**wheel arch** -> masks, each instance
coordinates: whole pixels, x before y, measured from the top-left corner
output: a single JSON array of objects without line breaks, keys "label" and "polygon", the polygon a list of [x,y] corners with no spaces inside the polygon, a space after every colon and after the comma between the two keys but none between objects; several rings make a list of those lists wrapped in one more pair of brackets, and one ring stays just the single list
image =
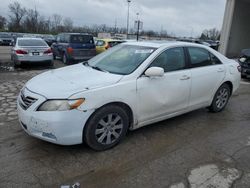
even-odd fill
[{"label": "wheel arch", "polygon": [[222,84],[220,85],[227,84],[229,86],[230,90],[230,95],[232,95],[233,91],[233,85],[231,81],[226,81]]},{"label": "wheel arch", "polygon": [[110,102],[103,105],[96,109],[90,116],[86,122],[84,127],[83,129],[83,133],[82,138],[84,135],[86,125],[97,111],[107,106],[111,105],[115,105],[120,107],[123,108],[129,117],[129,128],[133,127],[134,121],[134,115],[131,107],[127,104],[123,102],[118,101],[114,102]]}]

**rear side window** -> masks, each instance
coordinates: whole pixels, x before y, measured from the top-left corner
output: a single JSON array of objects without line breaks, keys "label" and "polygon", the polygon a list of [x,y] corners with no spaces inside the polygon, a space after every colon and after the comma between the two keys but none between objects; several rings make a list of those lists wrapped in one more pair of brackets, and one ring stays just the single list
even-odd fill
[{"label": "rear side window", "polygon": [[105,45],[105,41],[101,40],[97,40],[96,45],[97,46],[104,46]]},{"label": "rear side window", "polygon": [[183,48],[172,48],[174,49],[169,49],[164,52],[157,57],[150,66],[151,67],[159,67],[163,68],[165,72],[168,72],[180,70],[185,68],[185,57]]},{"label": "rear side window", "polygon": [[199,67],[212,65],[221,64],[221,61],[214,55],[205,49],[194,47],[189,47],[188,50],[190,56],[191,66],[192,67]]},{"label": "rear side window", "polygon": [[214,54],[210,53],[211,60],[213,65],[222,64],[222,63]]},{"label": "rear side window", "polygon": [[191,66],[193,67],[197,67],[209,65],[211,64],[209,52],[207,50],[199,48],[195,48],[191,47],[193,48],[188,48],[189,53],[191,62]]},{"label": "rear side window", "polygon": [[71,43],[75,43],[90,44],[94,44],[94,41],[92,36],[90,35],[71,35],[70,40]]},{"label": "rear side window", "polygon": [[18,46],[42,46],[47,47],[48,46],[46,42],[42,40],[35,40],[31,39],[28,39],[24,40],[18,40]]}]

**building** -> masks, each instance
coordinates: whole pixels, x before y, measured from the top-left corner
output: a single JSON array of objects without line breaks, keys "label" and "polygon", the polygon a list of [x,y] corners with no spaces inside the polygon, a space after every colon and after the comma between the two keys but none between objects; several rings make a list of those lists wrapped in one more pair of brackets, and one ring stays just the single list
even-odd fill
[{"label": "building", "polygon": [[223,54],[229,57],[237,57],[242,49],[249,48],[250,48],[250,0],[227,0],[226,7],[222,29],[221,36],[221,45],[219,51]]}]

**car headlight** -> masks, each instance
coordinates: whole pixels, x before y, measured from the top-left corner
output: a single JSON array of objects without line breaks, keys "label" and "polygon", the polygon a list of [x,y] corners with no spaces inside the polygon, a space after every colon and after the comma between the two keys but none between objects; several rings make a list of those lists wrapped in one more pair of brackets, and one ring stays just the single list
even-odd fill
[{"label": "car headlight", "polygon": [[43,103],[38,109],[38,111],[63,111],[72,110],[77,108],[86,100],[84,99],[78,99],[74,100],[49,100]]}]

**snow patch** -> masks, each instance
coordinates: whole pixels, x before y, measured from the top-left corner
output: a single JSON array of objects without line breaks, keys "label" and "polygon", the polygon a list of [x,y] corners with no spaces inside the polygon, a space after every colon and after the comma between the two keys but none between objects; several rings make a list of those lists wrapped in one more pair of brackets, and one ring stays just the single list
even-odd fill
[{"label": "snow patch", "polygon": [[188,178],[191,188],[198,188],[203,187],[205,188],[210,187],[223,188],[227,188],[231,187],[232,183],[240,177],[240,173],[237,169],[233,168],[229,168],[220,170],[216,165],[212,164],[213,165],[209,165],[201,166],[198,168],[192,170]]},{"label": "snow patch", "polygon": [[185,188],[185,185],[182,183],[176,183],[178,184],[171,185],[170,188]]}]

